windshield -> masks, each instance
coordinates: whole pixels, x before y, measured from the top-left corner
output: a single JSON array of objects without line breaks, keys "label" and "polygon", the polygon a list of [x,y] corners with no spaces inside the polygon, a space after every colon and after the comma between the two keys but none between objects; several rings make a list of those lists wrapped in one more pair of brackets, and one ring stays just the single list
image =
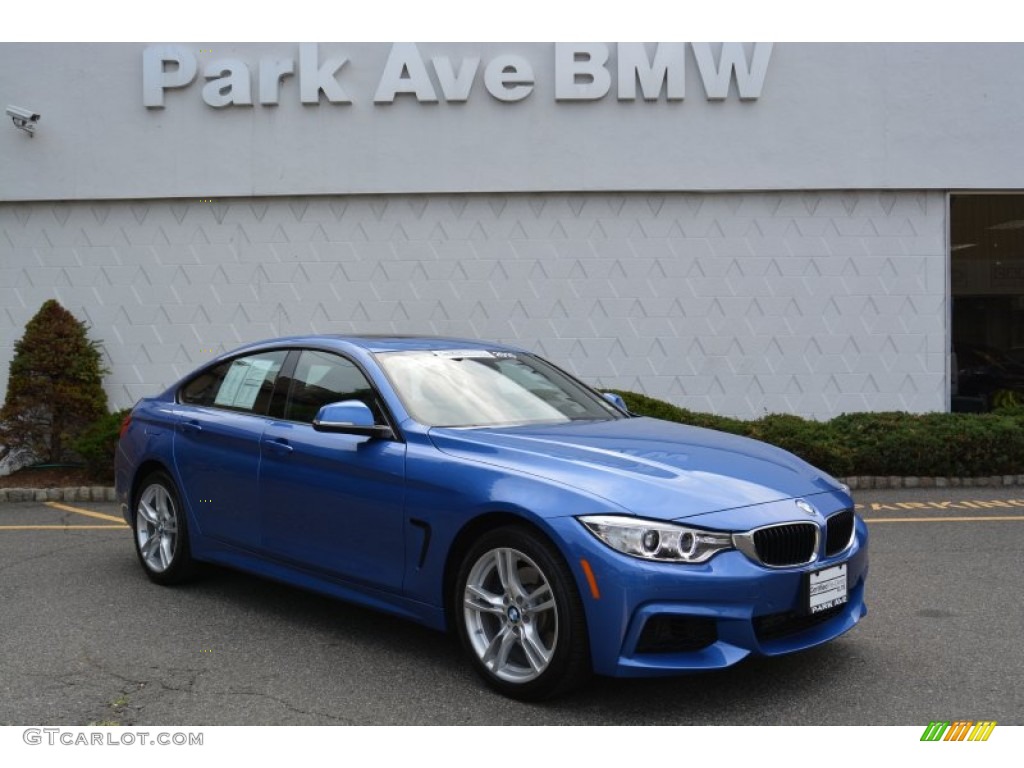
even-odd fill
[{"label": "windshield", "polygon": [[469,427],[618,419],[624,417],[616,408],[575,380],[533,355],[475,350],[443,350],[439,351],[408,351],[379,353],[377,357],[410,414],[418,421],[429,426]]}]

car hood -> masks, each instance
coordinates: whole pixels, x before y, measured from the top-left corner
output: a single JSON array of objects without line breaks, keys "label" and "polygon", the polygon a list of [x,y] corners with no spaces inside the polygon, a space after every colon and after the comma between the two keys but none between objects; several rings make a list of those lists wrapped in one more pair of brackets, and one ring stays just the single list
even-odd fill
[{"label": "car hood", "polygon": [[679,519],[839,490],[834,480],[792,454],[762,442],[725,433],[642,417],[605,422],[577,422],[555,425],[496,428],[432,428],[429,435],[438,449],[448,454],[535,475],[595,494],[634,514],[657,519]]}]

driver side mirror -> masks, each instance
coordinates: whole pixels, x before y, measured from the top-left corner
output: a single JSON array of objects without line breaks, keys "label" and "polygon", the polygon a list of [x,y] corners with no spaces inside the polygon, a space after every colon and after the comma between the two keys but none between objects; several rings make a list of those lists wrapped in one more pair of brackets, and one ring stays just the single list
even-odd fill
[{"label": "driver side mirror", "polygon": [[621,396],[612,392],[601,392],[603,398],[624,412],[628,414],[630,413],[627,405]]},{"label": "driver side mirror", "polygon": [[376,424],[370,408],[363,402],[356,400],[349,400],[322,406],[311,424],[316,431],[322,432],[357,435],[374,438],[393,439],[395,435],[389,427]]}]

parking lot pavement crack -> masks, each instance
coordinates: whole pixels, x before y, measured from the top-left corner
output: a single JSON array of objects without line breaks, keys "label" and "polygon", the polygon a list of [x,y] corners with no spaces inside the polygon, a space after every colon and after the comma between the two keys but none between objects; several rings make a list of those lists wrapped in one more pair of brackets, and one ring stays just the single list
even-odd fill
[{"label": "parking lot pavement crack", "polygon": [[[184,694],[190,696],[196,695],[194,689],[201,675],[208,671],[204,669],[169,667],[157,667],[151,668],[145,678],[113,670],[93,658],[87,653],[83,653],[82,658],[90,667],[123,683],[118,699],[106,707],[100,716],[89,720],[93,723],[106,723],[117,722],[122,725],[134,725],[140,720],[139,716],[146,707],[150,697],[158,698],[167,693]],[[146,693],[143,701],[136,700],[135,695]]]},{"label": "parking lot pavement crack", "polygon": [[168,668],[162,671],[170,673],[174,675],[184,675],[185,679],[183,683],[179,685],[172,684],[162,679],[157,679],[156,682],[163,690],[187,693],[190,694],[194,693],[193,689],[199,677],[208,670],[196,669],[188,669]]},{"label": "parking lot pavement crack", "polygon": [[124,682],[141,687],[150,686],[157,686],[162,690],[187,693],[194,693],[193,689],[200,676],[209,670],[184,667],[153,667],[145,680],[136,679],[112,670],[104,666],[88,655],[84,654],[85,660],[94,668]]},{"label": "parking lot pavement crack", "polygon": [[212,691],[221,695],[234,696],[252,696],[268,699],[281,705],[290,711],[301,715],[323,717],[344,725],[353,725],[358,724],[354,720],[318,710],[298,708],[285,699],[265,692],[246,689],[230,689],[225,691]]},{"label": "parking lot pavement crack", "polygon": [[139,679],[125,675],[110,669],[90,656],[88,652],[82,652],[82,659],[91,667],[103,673],[122,681],[123,682],[138,686],[146,686],[151,681]]},{"label": "parking lot pavement crack", "polygon": [[125,722],[125,716],[131,703],[131,697],[145,689],[146,682],[128,684],[121,687],[119,695],[105,706],[102,713],[97,718],[88,720],[86,724],[90,726],[105,725],[119,726],[124,725],[134,725],[134,721]]}]

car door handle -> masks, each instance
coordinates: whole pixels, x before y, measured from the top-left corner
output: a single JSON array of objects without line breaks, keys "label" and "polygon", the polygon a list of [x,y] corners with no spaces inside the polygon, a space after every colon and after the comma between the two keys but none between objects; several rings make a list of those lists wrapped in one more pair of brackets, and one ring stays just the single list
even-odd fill
[{"label": "car door handle", "polygon": [[293,447],[286,441],[281,439],[268,440],[270,439],[262,441],[263,445],[274,451],[287,454],[291,453],[293,451]]},{"label": "car door handle", "polygon": [[197,433],[202,432],[203,428],[198,422],[193,420],[193,421],[184,422],[181,426],[183,432],[193,432]]}]

